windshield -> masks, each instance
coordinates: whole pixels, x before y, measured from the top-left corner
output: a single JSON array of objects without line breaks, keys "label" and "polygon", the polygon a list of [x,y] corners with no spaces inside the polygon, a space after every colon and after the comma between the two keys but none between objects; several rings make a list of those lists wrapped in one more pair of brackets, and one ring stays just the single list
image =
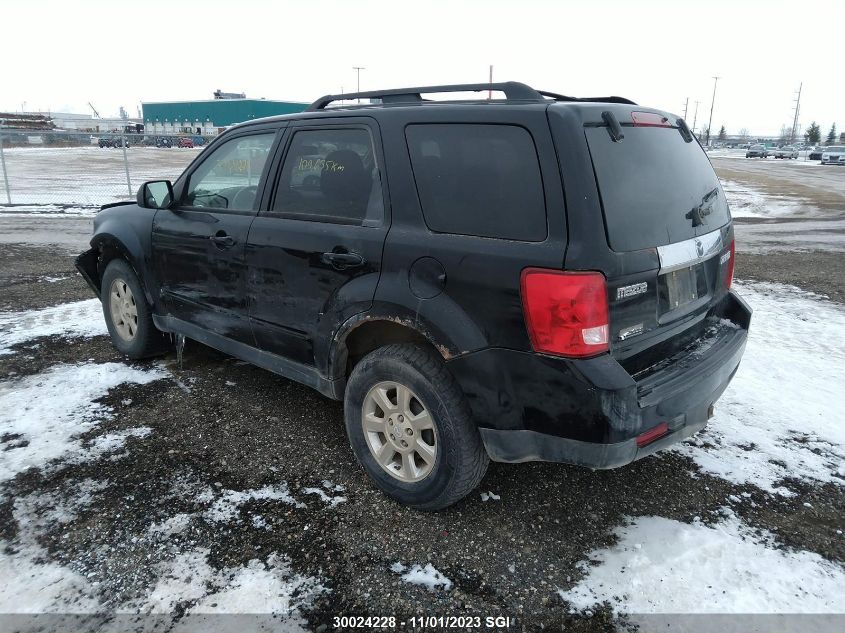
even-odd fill
[{"label": "windshield", "polygon": [[765,147],[762,145],[756,144],[758,145],[752,145],[750,149],[762,149]]},{"label": "windshield", "polygon": [[825,149],[825,152],[830,153],[845,153],[845,146],[833,146]]},{"label": "windshield", "polygon": [[614,251],[628,251],[654,247],[683,241],[715,230],[730,221],[727,201],[707,156],[697,142],[685,142],[678,129],[659,127],[626,127],[623,140],[614,143],[606,127],[590,127],[585,129],[602,201],[609,243]]}]

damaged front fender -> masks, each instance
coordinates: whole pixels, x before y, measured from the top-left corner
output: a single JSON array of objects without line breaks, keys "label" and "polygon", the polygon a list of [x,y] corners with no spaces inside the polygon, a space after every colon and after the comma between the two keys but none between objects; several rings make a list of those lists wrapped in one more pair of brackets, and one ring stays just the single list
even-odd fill
[{"label": "damaged front fender", "polygon": [[99,248],[92,248],[78,255],[75,261],[75,266],[89,286],[99,299],[101,295],[100,278],[98,268]]}]

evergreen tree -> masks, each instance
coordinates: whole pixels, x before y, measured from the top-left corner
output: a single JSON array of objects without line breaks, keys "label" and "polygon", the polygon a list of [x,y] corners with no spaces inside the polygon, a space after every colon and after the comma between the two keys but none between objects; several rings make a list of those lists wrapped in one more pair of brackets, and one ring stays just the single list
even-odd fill
[{"label": "evergreen tree", "polygon": [[719,132],[718,137],[719,141],[725,141],[727,136],[726,131],[726,129],[724,125],[722,125]]},{"label": "evergreen tree", "polygon": [[827,144],[829,145],[835,143],[837,137],[836,130],[836,125],[837,124],[833,123],[827,136]]},{"label": "evergreen tree", "polygon": [[811,144],[816,145],[820,143],[821,136],[820,127],[814,120],[807,129],[805,135],[807,142]]}]

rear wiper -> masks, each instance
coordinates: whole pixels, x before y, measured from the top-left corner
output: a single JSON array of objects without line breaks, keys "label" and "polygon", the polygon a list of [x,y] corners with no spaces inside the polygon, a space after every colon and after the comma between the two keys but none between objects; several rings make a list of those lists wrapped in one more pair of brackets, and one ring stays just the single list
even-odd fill
[{"label": "rear wiper", "polygon": [[693,136],[685,120],[679,117],[676,122],[679,130],[685,142],[688,143],[692,142]]},{"label": "rear wiper", "polygon": [[712,203],[718,192],[718,187],[715,187],[706,194],[703,197],[700,204],[690,210],[685,216],[688,219],[692,220],[692,226],[695,227],[706,224],[706,218],[711,212]]},{"label": "rear wiper", "polygon": [[607,125],[609,134],[614,142],[618,142],[624,138],[624,134],[621,126],[615,115],[610,111],[603,111],[601,116],[603,120]]}]

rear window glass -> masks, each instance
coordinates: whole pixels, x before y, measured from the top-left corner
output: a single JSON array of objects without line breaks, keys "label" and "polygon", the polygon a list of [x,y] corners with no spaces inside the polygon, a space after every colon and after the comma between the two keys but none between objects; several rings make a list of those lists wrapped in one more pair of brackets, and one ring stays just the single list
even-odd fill
[{"label": "rear window glass", "polygon": [[523,127],[505,125],[458,124],[414,124],[406,127],[406,137],[420,201],[427,226],[437,232],[528,241],[543,241],[547,234],[545,201],[537,153],[532,137]]},{"label": "rear window glass", "polygon": [[730,218],[724,193],[705,153],[696,142],[686,143],[677,129],[671,128],[625,126],[623,140],[613,143],[606,127],[585,128],[603,205],[609,242],[612,249],[618,251],[637,250],[681,241],[710,232],[726,224]]}]

